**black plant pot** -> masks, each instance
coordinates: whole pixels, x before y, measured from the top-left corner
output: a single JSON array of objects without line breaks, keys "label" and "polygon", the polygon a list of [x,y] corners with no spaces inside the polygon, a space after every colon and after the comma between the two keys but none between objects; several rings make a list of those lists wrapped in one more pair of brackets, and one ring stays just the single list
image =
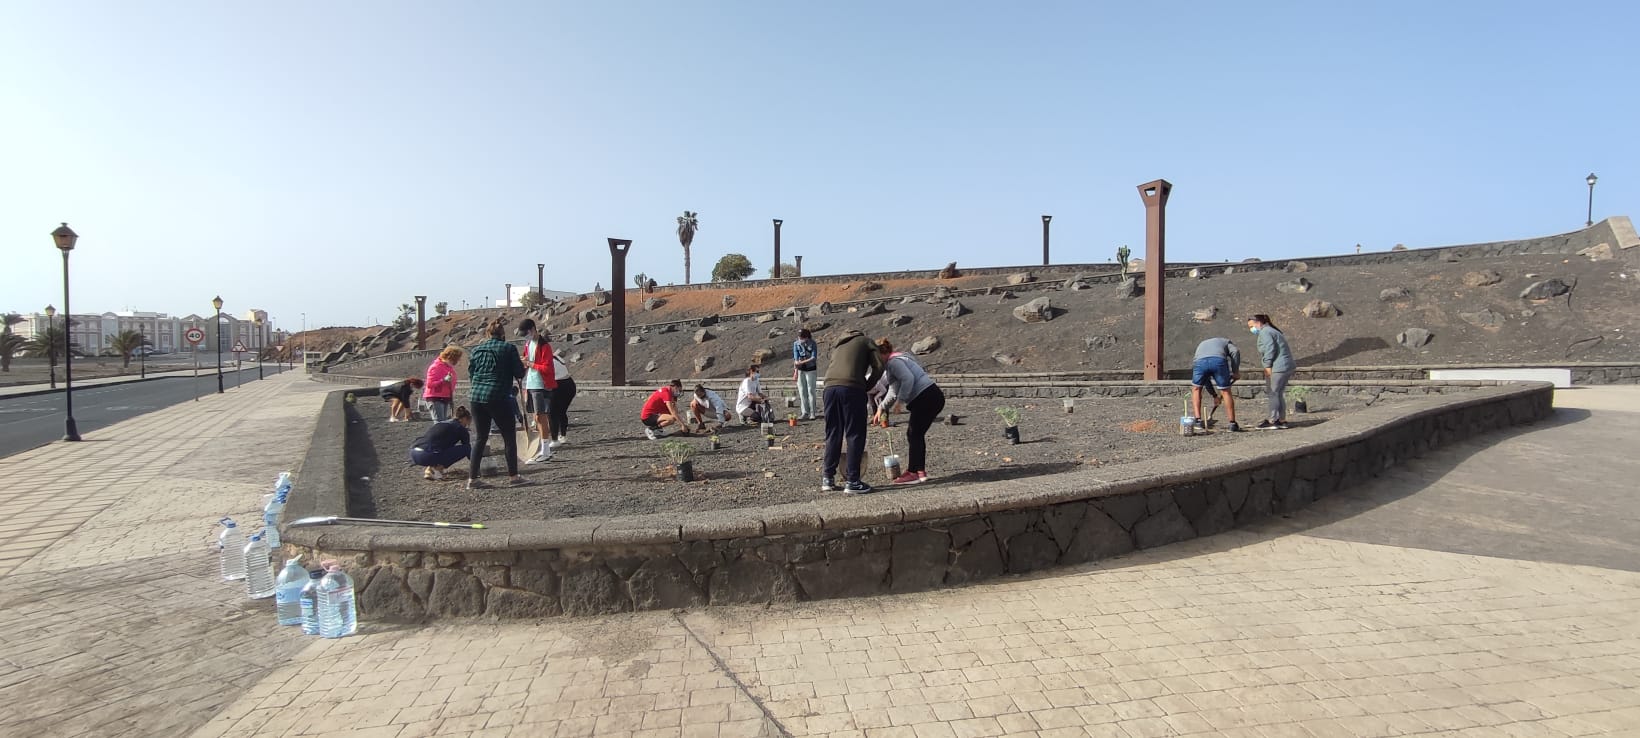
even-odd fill
[{"label": "black plant pot", "polygon": [[676,477],[679,482],[693,482],[694,480],[692,461],[684,461],[676,464]]},{"label": "black plant pot", "polygon": [[1308,413],[1308,408],[1306,400],[1295,400],[1292,404],[1295,412],[1300,413]]},{"label": "black plant pot", "polygon": [[1009,427],[1005,427],[1004,436],[1008,439],[1010,444],[1020,444],[1020,433],[1017,426],[1011,426]]},{"label": "black plant pot", "polygon": [[945,419],[945,424],[949,426],[957,426],[959,423],[959,416],[955,414],[948,414]]}]

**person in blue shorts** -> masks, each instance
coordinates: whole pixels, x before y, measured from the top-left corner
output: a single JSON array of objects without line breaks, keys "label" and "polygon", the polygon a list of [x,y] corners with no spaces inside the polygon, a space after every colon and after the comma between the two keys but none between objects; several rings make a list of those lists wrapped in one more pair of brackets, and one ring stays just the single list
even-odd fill
[{"label": "person in blue shorts", "polygon": [[1199,344],[1193,361],[1191,404],[1196,425],[1205,429],[1202,419],[1203,387],[1218,397],[1222,396],[1228,415],[1230,432],[1239,432],[1243,430],[1236,421],[1236,413],[1233,393],[1229,391],[1239,371],[1240,353],[1234,343],[1225,338],[1209,338]]}]

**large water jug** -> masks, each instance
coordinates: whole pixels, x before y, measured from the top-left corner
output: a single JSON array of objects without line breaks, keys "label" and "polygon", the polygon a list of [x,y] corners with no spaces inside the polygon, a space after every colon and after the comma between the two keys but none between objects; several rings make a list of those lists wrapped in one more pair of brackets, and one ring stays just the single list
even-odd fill
[{"label": "large water jug", "polygon": [[264,599],[275,595],[274,578],[271,568],[270,553],[263,531],[252,536],[244,548],[244,557],[246,574],[245,579],[248,597],[252,599]]},{"label": "large water jug", "polygon": [[245,540],[242,533],[233,519],[225,517],[219,521],[224,526],[218,537],[218,547],[220,551],[220,564],[221,574],[224,581],[237,581],[246,577],[244,553]]},{"label": "large water jug", "polygon": [[300,598],[302,590],[309,580],[309,572],[299,565],[300,558],[294,558],[287,561],[277,576],[275,584],[276,609],[279,625],[300,625],[302,621],[302,612]]},{"label": "large water jug", "polygon": [[325,572],[321,569],[308,572],[309,579],[300,592],[299,599],[301,611],[301,624],[302,632],[307,635],[316,635],[320,633],[319,622],[318,587]]},{"label": "large water jug", "polygon": [[338,638],[353,634],[357,631],[354,588],[352,580],[338,565],[332,564],[318,586],[318,607],[320,636],[326,638]]},{"label": "large water jug", "polygon": [[280,492],[276,491],[273,497],[267,503],[263,511],[263,531],[266,535],[270,551],[278,549],[281,544],[279,536],[278,523],[287,500],[288,492]]}]

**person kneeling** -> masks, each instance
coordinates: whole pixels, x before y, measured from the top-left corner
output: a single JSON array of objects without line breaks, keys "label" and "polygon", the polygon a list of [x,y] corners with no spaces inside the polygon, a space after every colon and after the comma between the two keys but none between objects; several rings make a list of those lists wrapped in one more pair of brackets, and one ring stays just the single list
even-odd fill
[{"label": "person kneeling", "polygon": [[716,430],[716,427],[729,422],[730,415],[722,396],[698,383],[693,391],[693,396],[690,401],[689,410],[691,422],[698,431]]},{"label": "person kneeling", "polygon": [[433,423],[425,433],[415,441],[410,451],[411,463],[426,467],[423,479],[442,480],[447,467],[469,457],[471,450],[471,441],[468,429],[472,422],[472,415],[465,406],[457,406],[451,419]]},{"label": "person kneeling", "polygon": [[762,392],[760,382],[760,367],[755,365],[746,369],[746,377],[739,386],[737,394],[736,413],[748,424],[772,422],[772,413],[767,398]]},{"label": "person kneeling", "polygon": [[645,436],[650,440],[658,440],[666,435],[665,427],[676,425],[678,433],[688,434],[689,430],[678,407],[678,401],[682,394],[681,380],[673,379],[669,384],[659,388],[648,397],[640,412],[640,420],[644,427]]}]

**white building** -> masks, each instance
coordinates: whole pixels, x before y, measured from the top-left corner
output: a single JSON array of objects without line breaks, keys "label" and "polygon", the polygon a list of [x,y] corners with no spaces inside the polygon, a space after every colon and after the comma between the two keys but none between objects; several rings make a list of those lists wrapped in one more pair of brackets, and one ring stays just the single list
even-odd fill
[{"label": "white building", "polygon": [[[77,348],[77,354],[94,356],[110,352],[111,337],[123,331],[133,330],[148,338],[153,353],[174,353],[191,351],[195,348],[184,339],[187,328],[198,327],[206,332],[208,338],[197,347],[200,352],[215,353],[212,337],[219,335],[223,353],[231,353],[236,345],[243,346],[248,354],[282,342],[268,323],[266,311],[252,308],[241,318],[223,313],[220,331],[213,331],[211,325],[214,315],[173,317],[164,313],[140,311],[120,311],[97,314],[74,314],[69,325],[69,339]],[[42,333],[48,325],[62,326],[65,317],[62,313],[50,318],[42,313],[32,313],[22,316],[26,319],[13,330],[26,339]],[[262,326],[256,324],[256,318],[261,318]]]},{"label": "white building", "polygon": [[[522,299],[527,294],[534,291],[534,285],[526,285],[512,284],[509,289],[509,295],[505,301],[499,300],[495,301],[494,307],[522,307]],[[562,291],[546,290],[543,295],[550,300],[560,301],[577,297],[576,293]]]}]

